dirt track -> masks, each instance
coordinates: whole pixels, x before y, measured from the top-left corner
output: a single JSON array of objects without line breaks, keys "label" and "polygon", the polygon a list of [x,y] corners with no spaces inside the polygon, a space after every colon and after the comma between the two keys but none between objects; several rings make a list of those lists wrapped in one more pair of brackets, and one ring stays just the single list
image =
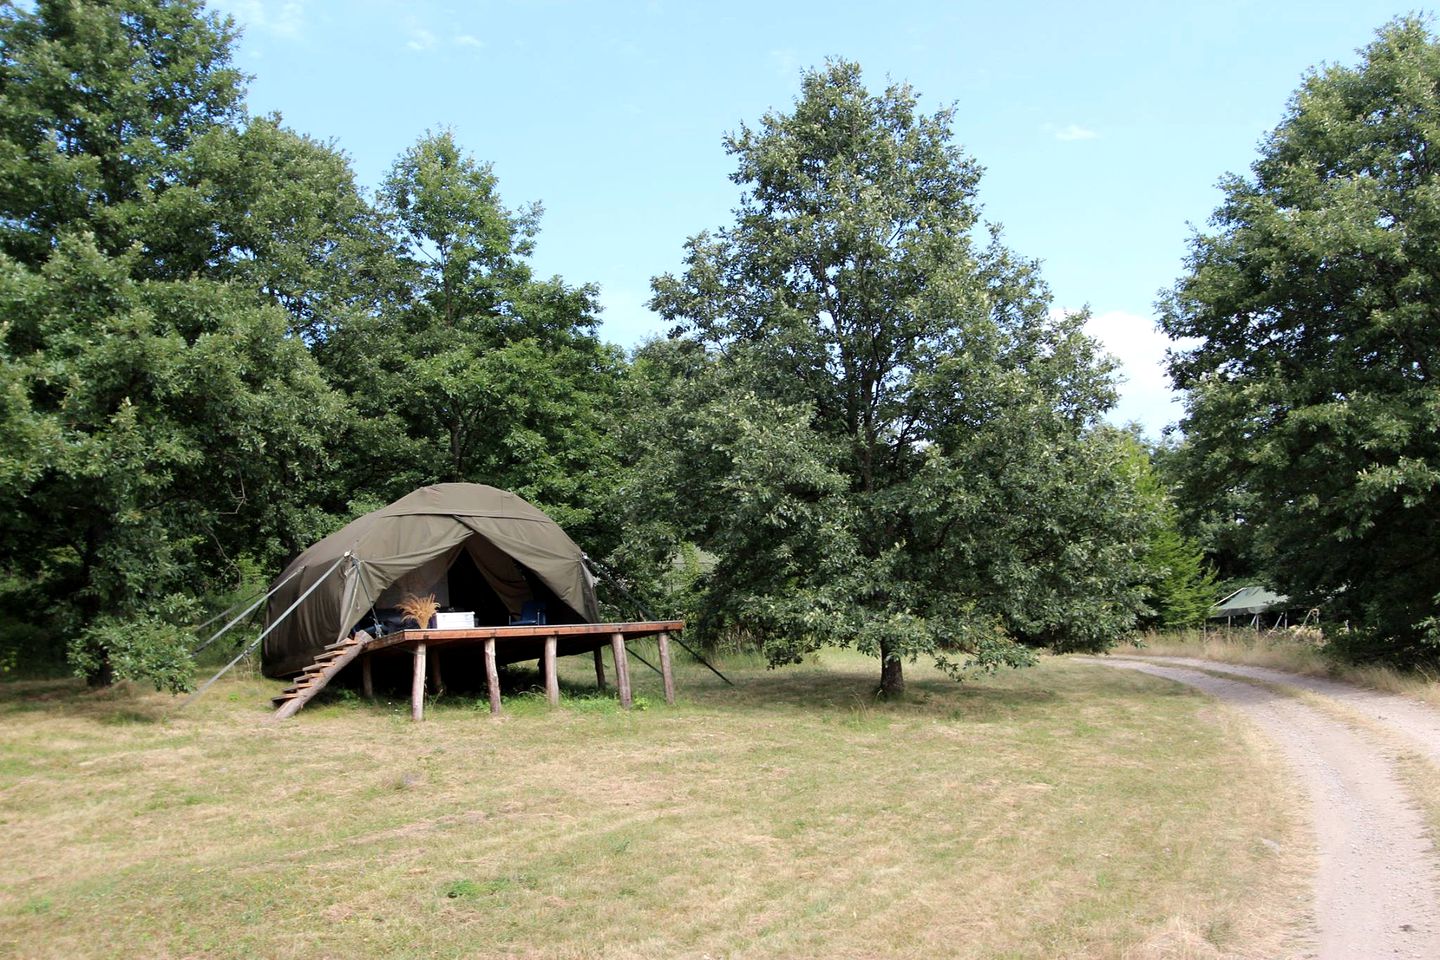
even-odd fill
[{"label": "dirt track", "polygon": [[1437,742],[1427,740],[1440,725],[1440,717],[1421,704],[1340,684],[1268,670],[1207,661],[1108,659],[1091,661],[1108,667],[1134,670],[1195,687],[1239,710],[1278,746],[1298,774],[1310,800],[1318,854],[1315,884],[1315,956],[1323,960],[1364,960],[1368,958],[1440,959],[1440,858],[1426,836],[1423,819],[1397,777],[1382,745],[1324,712],[1288,695],[1251,683],[1214,676],[1186,666],[1295,686],[1346,703],[1425,747],[1427,756],[1437,756]]},{"label": "dirt track", "polygon": [[1187,658],[1164,657],[1160,658],[1135,658],[1169,665],[1190,667],[1294,687],[1320,695],[1350,708],[1409,742],[1412,747],[1440,767],[1440,711],[1406,697],[1370,690],[1323,678],[1293,674],[1266,668]]}]

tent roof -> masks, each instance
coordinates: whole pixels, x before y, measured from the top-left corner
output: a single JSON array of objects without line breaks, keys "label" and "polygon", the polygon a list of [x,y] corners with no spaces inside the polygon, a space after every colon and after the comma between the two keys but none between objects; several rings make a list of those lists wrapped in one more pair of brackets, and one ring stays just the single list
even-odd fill
[{"label": "tent roof", "polygon": [[1289,597],[1275,593],[1257,585],[1253,585],[1241,589],[1225,598],[1211,610],[1209,617],[1213,619],[1239,615],[1251,616],[1274,609],[1282,609],[1288,605]]},{"label": "tent roof", "polygon": [[286,569],[277,582],[289,580],[273,594],[267,609],[267,623],[280,623],[265,641],[261,656],[265,674],[280,677],[299,670],[327,645],[341,638],[383,592],[405,574],[464,547],[500,597],[511,603],[527,591],[518,564],[541,581],[583,621],[598,620],[598,606],[580,548],[544,513],[514,494],[481,484],[449,483],[423,487],[389,505],[359,518],[305,550]]}]

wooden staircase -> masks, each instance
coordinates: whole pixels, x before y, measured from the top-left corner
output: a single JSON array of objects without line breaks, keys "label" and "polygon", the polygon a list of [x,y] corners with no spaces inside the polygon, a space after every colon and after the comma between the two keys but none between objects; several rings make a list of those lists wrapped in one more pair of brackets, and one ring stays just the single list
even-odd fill
[{"label": "wooden staircase", "polygon": [[277,709],[273,717],[277,720],[288,718],[297,712],[317,694],[346,666],[359,656],[371,638],[365,631],[359,631],[354,635],[329,646],[297,677],[292,685],[272,700]]}]

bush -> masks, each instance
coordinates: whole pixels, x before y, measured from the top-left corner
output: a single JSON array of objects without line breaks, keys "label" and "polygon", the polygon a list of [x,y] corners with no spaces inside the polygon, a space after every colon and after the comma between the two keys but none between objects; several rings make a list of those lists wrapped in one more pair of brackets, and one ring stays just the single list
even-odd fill
[{"label": "bush", "polygon": [[76,673],[93,683],[107,683],[113,680],[128,680],[153,683],[156,689],[176,693],[188,691],[192,686],[194,637],[182,624],[192,621],[199,607],[193,599],[170,594],[151,609],[133,617],[102,616],[72,641],[68,651],[69,662]]}]

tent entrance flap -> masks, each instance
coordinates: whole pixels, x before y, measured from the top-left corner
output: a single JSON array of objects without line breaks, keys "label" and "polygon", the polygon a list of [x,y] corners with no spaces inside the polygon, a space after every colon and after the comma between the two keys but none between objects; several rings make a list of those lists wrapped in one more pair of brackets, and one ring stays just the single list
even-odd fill
[{"label": "tent entrance flap", "polygon": [[[531,591],[517,563],[511,556],[478,532],[465,541],[465,552],[471,565],[503,607],[504,616],[490,622],[506,623],[510,614],[519,614],[525,602],[531,598]],[[464,608],[476,610],[478,619],[480,608]]]},{"label": "tent entrance flap", "polygon": [[451,549],[428,560],[413,569],[399,575],[375,600],[375,607],[382,609],[397,608],[407,595],[421,596],[433,595],[441,608],[448,608],[451,604],[447,573],[455,559],[463,550],[463,544],[456,544]]},{"label": "tent entrance flap", "polygon": [[[556,609],[556,596],[544,584],[483,536],[476,534],[399,576],[384,589],[374,604],[387,623],[407,595],[434,596],[441,609],[474,611],[477,625],[504,625],[530,601],[548,602],[549,609]],[[573,617],[566,617],[562,622],[573,622]],[[397,630],[401,625],[397,619],[394,625]]]},{"label": "tent entrance flap", "polygon": [[[506,517],[461,516],[456,519],[474,531],[485,544],[509,558],[527,583],[526,595],[542,601],[556,600],[569,612],[561,622],[593,622],[599,618],[598,606],[583,558],[584,554],[566,537],[563,545],[549,536],[544,528],[529,522]],[[511,612],[518,612],[518,607],[511,607]]]}]

